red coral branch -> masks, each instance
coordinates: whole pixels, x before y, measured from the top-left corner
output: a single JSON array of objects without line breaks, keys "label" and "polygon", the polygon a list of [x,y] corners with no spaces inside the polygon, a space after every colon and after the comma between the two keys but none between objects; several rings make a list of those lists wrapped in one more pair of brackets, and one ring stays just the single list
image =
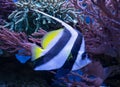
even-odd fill
[{"label": "red coral branch", "polygon": [[19,33],[11,31],[5,28],[1,27],[0,30],[0,49],[6,50],[7,51],[13,53],[19,50],[19,49],[23,49],[22,48],[26,50],[26,53],[24,54],[31,55],[31,43],[34,43],[41,44],[41,42],[40,38],[33,38],[36,36],[42,36],[47,32],[41,29],[38,33],[34,33],[32,36],[28,37],[25,33],[21,32]]},{"label": "red coral branch", "polygon": [[30,42],[35,43],[39,45],[41,45],[41,39],[47,32],[45,30],[41,29],[39,31],[34,33],[28,38]]},{"label": "red coral branch", "polygon": [[[10,13],[14,10],[16,9],[14,8],[16,8],[14,3],[13,0],[0,0],[0,17],[1,15],[0,20],[2,19],[7,20],[9,19],[7,18]],[[0,24],[3,24],[3,21],[0,21]]]},{"label": "red coral branch", "polygon": [[[108,56],[113,57],[119,58],[120,56],[120,39],[118,39],[120,36],[120,14],[119,7],[120,5],[119,0],[87,0],[77,1],[79,0],[71,0],[72,5],[77,9],[80,9],[81,11],[82,12],[78,13],[78,26],[84,35],[85,37],[87,50],[91,55],[91,53],[95,55],[99,55],[103,54]],[[90,17],[92,21],[88,24],[85,23],[85,19],[83,23],[80,18],[80,14],[81,16],[82,14],[86,15]],[[80,5],[84,3],[88,3],[87,4],[86,8],[83,9]]]},{"label": "red coral branch", "polygon": [[20,49],[24,47],[23,44],[24,43],[28,43],[28,41],[26,37],[28,37],[23,33],[19,33],[11,32],[7,29],[3,28],[0,28],[0,38],[1,36],[0,41],[0,48],[6,50],[10,52],[15,52]]}]

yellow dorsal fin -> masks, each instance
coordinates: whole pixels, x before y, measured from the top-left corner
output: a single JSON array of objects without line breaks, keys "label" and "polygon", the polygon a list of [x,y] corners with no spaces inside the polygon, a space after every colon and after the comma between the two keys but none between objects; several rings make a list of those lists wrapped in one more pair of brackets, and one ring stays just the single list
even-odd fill
[{"label": "yellow dorsal fin", "polygon": [[42,44],[43,49],[45,49],[52,40],[63,30],[61,29],[57,30],[55,30],[47,33],[44,37],[41,44]]},{"label": "yellow dorsal fin", "polygon": [[43,49],[37,45],[34,44],[32,47],[32,61],[37,59],[40,58],[41,54],[43,51]]}]

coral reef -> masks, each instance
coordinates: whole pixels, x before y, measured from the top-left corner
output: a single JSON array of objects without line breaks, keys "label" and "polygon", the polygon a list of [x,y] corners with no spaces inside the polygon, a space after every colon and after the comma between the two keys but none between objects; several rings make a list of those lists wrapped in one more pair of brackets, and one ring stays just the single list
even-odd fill
[{"label": "coral reef", "polygon": [[[102,58],[104,55],[112,58],[117,58],[120,62],[120,38],[119,40],[120,34],[120,15],[119,6],[120,6],[119,2],[120,2],[119,0],[108,0],[110,1],[104,0],[84,0],[80,1],[76,0],[70,0],[73,5],[76,9],[80,9],[81,10],[78,14],[78,26],[80,30],[81,30],[85,37],[87,49],[89,53],[92,53],[92,55],[103,55]],[[80,19],[80,15],[84,15],[83,20],[85,20],[85,21],[83,21]],[[89,23],[86,23],[86,22],[86,18],[88,18]],[[84,7],[81,5],[86,4],[86,6]]]},{"label": "coral reef", "polygon": [[[112,67],[109,71],[108,69],[110,68],[108,68],[106,73],[104,75],[103,70],[103,68],[100,63],[95,62],[94,64],[89,66],[88,68],[88,66],[83,69],[83,70],[85,74],[86,75],[80,75],[77,73],[71,72],[70,75],[74,76],[72,77],[76,76],[83,79],[85,82],[72,81],[72,82],[68,79],[66,79],[70,76],[64,78],[63,80],[64,80],[65,85],[71,85],[71,87],[74,86],[72,87],[77,86],[86,86],[86,87],[91,85],[95,86],[93,85],[99,85],[101,84],[101,80],[102,81],[108,77],[111,72],[113,73],[114,72],[115,75],[116,73],[114,71],[118,71],[119,74],[120,70],[119,72],[119,66]],[[6,29],[2,28],[0,30],[1,35],[0,33],[0,37],[2,38],[0,38],[3,43],[0,44],[1,45],[0,48],[8,51],[12,52],[12,53],[19,50],[19,49],[24,48],[26,51],[22,54],[26,55],[30,55],[31,54],[30,51],[30,44],[31,42],[39,44],[40,45],[40,41],[39,43],[37,42],[41,40],[40,39],[40,38],[39,39],[39,40],[33,37],[32,36],[28,37],[24,34],[26,33],[20,33],[12,32]],[[43,30],[40,30],[40,31],[33,34],[32,35],[36,37],[42,37],[40,36],[42,36],[47,32]],[[87,77],[85,76],[88,75],[86,76],[90,75],[94,75],[98,77],[99,78],[94,79],[94,80]],[[94,69],[93,67],[94,65]],[[12,37],[9,37],[10,36]]]},{"label": "coral reef", "polygon": [[[61,81],[57,81],[55,80],[57,84],[56,85],[56,86],[60,85],[62,87],[74,87],[78,86],[87,87],[97,87],[106,85],[104,83],[106,79],[107,77],[108,79],[108,77],[113,75],[113,77],[116,73],[115,74],[116,69],[119,73],[120,71],[120,67],[118,66],[117,65],[103,68],[103,67],[100,62],[96,61],[93,62],[87,66],[85,67],[80,70],[73,71],[71,72],[67,75],[64,77],[58,79]],[[55,73],[55,72],[52,71],[52,73],[56,74]]]},{"label": "coral reef", "polygon": [[[17,8],[17,9],[10,14],[8,18],[11,21],[9,22],[4,26],[10,29],[11,30],[18,32],[24,32],[29,35],[30,34],[31,34],[39,30],[39,28],[40,28],[44,29],[48,31],[60,28],[61,26],[60,24],[53,20],[48,17],[45,16],[34,11],[36,9],[38,9],[44,12],[61,19],[62,20],[67,22],[71,21],[69,22],[75,22],[72,20],[76,20],[75,13],[74,15],[74,10],[73,8],[69,8],[69,4],[65,3],[67,2],[63,0],[54,0],[56,1],[52,0],[28,0],[30,1],[25,0],[21,0],[15,3]],[[56,27],[54,26],[55,24],[56,26]]]},{"label": "coral reef", "polygon": [[[50,31],[58,28],[62,26],[61,25],[55,21],[45,16],[40,14],[35,11],[36,9],[42,11],[58,18],[65,21],[66,22],[73,22],[73,26],[81,31],[85,37],[87,51],[92,58],[93,59],[101,62],[102,65],[99,64],[87,67],[85,67],[83,71],[87,74],[93,74],[96,76],[100,77],[104,80],[108,77],[106,76],[111,76],[118,75],[120,71],[119,64],[120,66],[120,29],[120,0],[70,0],[67,2],[63,0],[18,0],[20,1],[16,2],[17,9],[11,13],[8,17],[10,21],[4,26],[0,28],[0,49],[7,51],[13,54],[14,52],[14,55],[17,51],[21,49],[25,49],[24,55],[31,55],[30,50],[30,45],[31,43],[35,43],[39,45],[41,45],[41,38],[47,32],[44,30]],[[82,82],[70,81],[67,77],[63,79],[68,87],[82,86],[85,87],[96,86],[100,85],[102,79],[98,78],[95,80],[88,79],[86,74],[82,76],[79,74],[71,72],[70,75],[76,76],[81,78],[86,82]],[[4,21],[2,19],[8,20],[7,19],[2,13],[6,13],[7,11],[6,6],[4,11],[3,9],[5,8],[1,6],[0,21]],[[102,72],[102,71],[106,70],[106,74]],[[11,0],[10,2],[13,4]],[[93,68],[93,66],[95,67],[97,68]],[[120,81],[118,78],[118,82]],[[8,28],[3,28],[6,27]]]},{"label": "coral reef", "polygon": [[15,8],[15,5],[12,0],[0,0],[0,24],[4,24],[5,20],[4,22],[5,19],[7,22],[8,18],[7,18],[9,14],[11,14],[14,9],[15,11],[16,6]]},{"label": "coral reef", "polygon": [[34,33],[30,36],[28,36],[23,32],[18,33],[13,31],[14,32],[12,32],[5,28],[1,27],[0,30],[0,38],[1,36],[0,41],[0,49],[5,50],[11,53],[14,53],[23,48],[24,49],[27,51],[23,54],[30,55],[31,54],[30,51],[31,53],[30,43],[35,43],[39,45],[41,44],[41,38],[39,37],[43,37],[41,36],[45,35],[46,31],[45,31],[41,29],[37,32]]}]

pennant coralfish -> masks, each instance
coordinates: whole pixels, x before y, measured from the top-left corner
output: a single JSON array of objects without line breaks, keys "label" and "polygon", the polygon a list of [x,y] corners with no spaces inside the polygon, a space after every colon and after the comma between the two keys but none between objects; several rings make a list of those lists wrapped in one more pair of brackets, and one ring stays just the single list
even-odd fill
[{"label": "pennant coralfish", "polygon": [[46,70],[63,69],[68,69],[66,70],[71,71],[79,69],[85,66],[91,62],[91,61],[87,56],[85,53],[85,46],[84,39],[81,33],[78,31],[72,28],[71,26],[64,22],[54,17],[40,11],[36,10],[38,12],[44,15],[48,16],[53,19],[61,23],[65,28],[63,28],[56,30],[50,32],[43,37],[42,44],[41,42],[42,47],[37,46],[36,44],[32,45],[32,61],[36,62],[35,63],[34,71],[35,70]]}]

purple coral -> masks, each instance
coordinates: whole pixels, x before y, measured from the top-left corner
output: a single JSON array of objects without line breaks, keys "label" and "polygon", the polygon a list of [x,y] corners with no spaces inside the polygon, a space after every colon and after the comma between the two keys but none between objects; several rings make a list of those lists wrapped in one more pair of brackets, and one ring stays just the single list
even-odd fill
[{"label": "purple coral", "polygon": [[3,20],[7,20],[8,15],[14,10],[15,10],[16,6],[15,8],[15,5],[12,0],[0,0],[0,24],[2,24]]},{"label": "purple coral", "polygon": [[[120,10],[119,12],[120,5],[120,1],[118,0],[86,0],[82,0],[82,2],[80,2],[76,0],[69,0],[71,1],[74,8],[78,9],[82,11],[79,15],[78,13],[78,26],[81,30],[85,37],[87,47],[87,51],[93,55],[100,55],[102,54],[111,57],[119,58],[120,56],[120,38],[119,40],[120,34]],[[80,15],[82,14],[84,15],[83,19],[85,20],[86,17],[88,17],[93,20],[89,20],[90,23],[89,24],[82,21],[81,22]],[[87,3],[86,7],[84,8],[80,5],[85,3],[86,3]]]},{"label": "purple coral", "polygon": [[26,50],[26,54],[25,52],[26,55],[31,55],[31,43],[35,43],[40,45],[41,39],[36,37],[41,37],[47,32],[41,29],[37,32],[32,34],[33,35],[28,37],[24,32],[16,33],[18,32],[12,32],[7,29],[8,28],[2,28],[1,26],[0,31],[0,38],[1,36],[0,41],[0,49],[6,50],[12,53],[13,53],[21,49],[21,48]]}]

